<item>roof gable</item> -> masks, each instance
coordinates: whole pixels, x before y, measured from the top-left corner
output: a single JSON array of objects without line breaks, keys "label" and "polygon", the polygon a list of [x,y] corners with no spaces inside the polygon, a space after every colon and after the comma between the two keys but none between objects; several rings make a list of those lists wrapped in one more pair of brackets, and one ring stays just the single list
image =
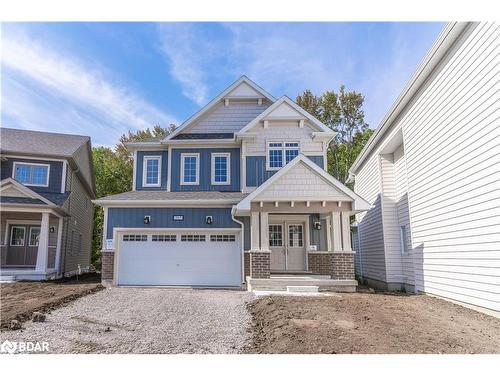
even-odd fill
[{"label": "roof gable", "polygon": [[43,202],[48,205],[53,206],[54,204],[47,199],[41,195],[37,193],[15,180],[11,178],[7,178],[2,180],[0,184],[0,191],[2,196],[37,199]]},{"label": "roof gable", "polygon": [[242,76],[200,110],[188,119],[162,141],[165,142],[173,138],[177,135],[184,132],[193,125],[204,115],[219,105],[223,99],[265,99],[272,103],[276,100],[274,97],[262,88],[245,76]]}]

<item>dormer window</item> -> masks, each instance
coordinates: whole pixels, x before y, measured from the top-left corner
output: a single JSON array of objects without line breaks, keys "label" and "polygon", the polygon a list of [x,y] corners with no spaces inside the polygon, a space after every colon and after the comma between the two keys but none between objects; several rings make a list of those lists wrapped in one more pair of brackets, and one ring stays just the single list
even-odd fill
[{"label": "dormer window", "polygon": [[28,186],[49,187],[49,177],[50,165],[46,164],[30,163],[18,162],[14,162],[13,167],[13,178],[24,185]]},{"label": "dormer window", "polygon": [[143,167],[143,187],[157,187],[161,186],[161,156],[144,156]]},{"label": "dormer window", "polygon": [[298,155],[300,150],[300,146],[299,142],[268,142],[267,163],[267,170],[277,170],[287,164],[294,159]]}]

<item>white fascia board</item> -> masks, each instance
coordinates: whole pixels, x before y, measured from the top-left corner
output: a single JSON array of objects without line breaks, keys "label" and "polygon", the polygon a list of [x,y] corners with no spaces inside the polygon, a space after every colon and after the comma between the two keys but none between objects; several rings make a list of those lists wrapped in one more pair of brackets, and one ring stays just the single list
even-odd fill
[{"label": "white fascia board", "polygon": [[289,105],[307,119],[319,130],[326,133],[330,133],[333,137],[336,133],[329,128],[301,107],[287,96],[282,96],[258,116],[250,122],[238,132],[236,134],[237,137],[241,136],[242,134],[247,132],[262,121],[280,105],[284,103]]},{"label": "white fascia board", "polygon": [[237,80],[211,101],[192,116],[166,137],[162,141],[162,143],[168,141],[177,135],[185,130],[203,115],[211,109],[230,93],[233,90],[243,82],[247,84],[263,95],[263,96],[273,103],[276,99],[274,97],[247,77],[244,75]]},{"label": "white fascia board", "polygon": [[141,207],[145,206],[162,207],[187,207],[191,205],[195,205],[197,207],[204,207],[202,206],[211,207],[220,207],[224,205],[230,206],[241,201],[237,199],[217,200],[167,200],[169,201],[161,200],[128,200],[130,201],[122,200],[113,200],[99,199],[97,200],[92,200],[92,203],[97,205],[109,207]]},{"label": "white fascia board", "polygon": [[129,143],[125,143],[125,146],[128,150],[133,151],[140,149],[140,150],[157,151],[162,151],[166,150],[165,146],[162,143],[158,142],[127,142]]},{"label": "white fascia board", "polygon": [[476,23],[472,22],[450,22],[445,27],[429,51],[421,61],[415,72],[408,81],[403,90],[382,120],[350,168],[349,173],[355,175],[364,161],[370,156],[375,147],[383,137],[392,124],[406,108],[421,88],[439,65],[449,50],[460,37],[467,28]]},{"label": "white fascia board", "polygon": [[[292,168],[297,164],[301,162],[307,166],[328,182],[351,198],[353,199],[354,210],[367,210],[371,208],[371,205],[358,195],[337,180],[327,172],[316,164],[303,154],[299,154],[299,155],[284,167],[283,167],[276,173],[246,197],[236,206],[236,211],[241,211],[250,210],[251,201],[257,197],[260,193],[264,191],[276,180],[288,172],[288,170]],[[317,199],[321,201],[325,199]]]}]

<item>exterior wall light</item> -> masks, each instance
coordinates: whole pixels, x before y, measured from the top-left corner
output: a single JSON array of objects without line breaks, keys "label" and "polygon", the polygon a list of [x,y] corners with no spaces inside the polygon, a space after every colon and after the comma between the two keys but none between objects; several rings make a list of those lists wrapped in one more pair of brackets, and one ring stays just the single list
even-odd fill
[{"label": "exterior wall light", "polygon": [[213,219],[212,216],[206,216],[205,220],[206,222],[206,224],[211,225],[213,223]]},{"label": "exterior wall light", "polygon": [[314,229],[317,230],[321,230],[321,223],[320,221],[316,221],[315,223],[314,221]]},{"label": "exterior wall light", "polygon": [[54,233],[55,231],[55,227],[53,226],[52,225],[49,229],[50,233]]},{"label": "exterior wall light", "polygon": [[147,215],[146,217],[145,215],[143,220],[146,225],[151,223],[151,216]]}]

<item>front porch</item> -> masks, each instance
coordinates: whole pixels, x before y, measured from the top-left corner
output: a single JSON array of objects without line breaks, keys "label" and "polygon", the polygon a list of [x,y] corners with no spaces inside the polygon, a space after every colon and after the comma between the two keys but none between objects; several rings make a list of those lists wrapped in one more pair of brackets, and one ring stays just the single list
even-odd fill
[{"label": "front porch", "polygon": [[2,205],[2,213],[0,221],[0,281],[31,280],[43,280],[58,277],[60,266],[63,219],[54,212],[43,208],[24,208]]}]

